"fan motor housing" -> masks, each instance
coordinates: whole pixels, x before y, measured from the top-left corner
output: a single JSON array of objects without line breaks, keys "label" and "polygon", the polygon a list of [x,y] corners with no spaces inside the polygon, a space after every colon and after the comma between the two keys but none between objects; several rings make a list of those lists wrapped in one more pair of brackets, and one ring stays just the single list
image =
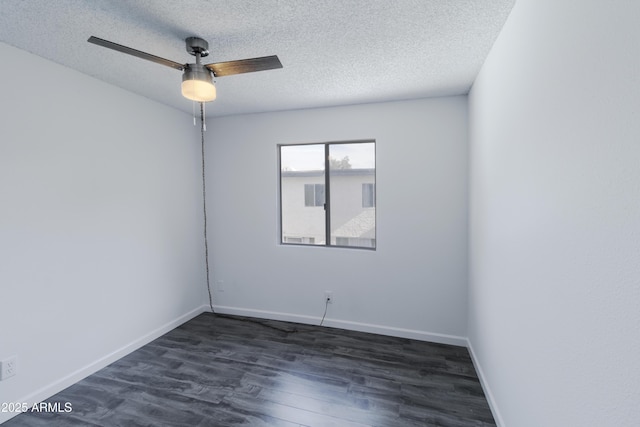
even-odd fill
[{"label": "fan motor housing", "polygon": [[209,53],[208,49],[209,45],[207,41],[201,38],[197,37],[189,37],[185,39],[186,45],[186,49],[189,54],[195,56],[199,55],[201,57],[206,57]]},{"label": "fan motor housing", "polygon": [[189,80],[197,80],[206,81],[210,83],[213,83],[212,75],[211,71],[201,64],[187,64],[183,73],[183,82]]}]

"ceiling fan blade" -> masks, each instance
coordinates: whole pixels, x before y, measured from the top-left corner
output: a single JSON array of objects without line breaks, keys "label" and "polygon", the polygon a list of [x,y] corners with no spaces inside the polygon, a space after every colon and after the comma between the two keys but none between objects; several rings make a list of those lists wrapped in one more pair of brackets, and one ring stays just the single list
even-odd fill
[{"label": "ceiling fan blade", "polygon": [[176,62],[144,52],[118,44],[92,36],[87,41],[94,44],[111,49],[147,60],[176,69],[181,71],[185,69],[184,65]]},{"label": "ceiling fan blade", "polygon": [[206,64],[205,67],[212,71],[216,77],[227,76],[237,74],[267,70],[282,68],[283,67],[280,61],[276,55],[263,57],[231,61],[216,63]]}]

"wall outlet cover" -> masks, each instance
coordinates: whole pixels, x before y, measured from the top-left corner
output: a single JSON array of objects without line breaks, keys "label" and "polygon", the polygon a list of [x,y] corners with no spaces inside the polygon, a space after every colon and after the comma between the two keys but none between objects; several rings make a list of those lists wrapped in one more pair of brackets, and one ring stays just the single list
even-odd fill
[{"label": "wall outlet cover", "polygon": [[7,379],[16,375],[17,373],[17,356],[13,356],[4,360],[0,361],[0,381]]}]

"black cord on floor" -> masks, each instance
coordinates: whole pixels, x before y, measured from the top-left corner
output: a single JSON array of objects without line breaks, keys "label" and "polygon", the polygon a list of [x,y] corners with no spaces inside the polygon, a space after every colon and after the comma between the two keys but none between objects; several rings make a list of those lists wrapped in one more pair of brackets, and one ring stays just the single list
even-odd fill
[{"label": "black cord on floor", "polygon": [[244,317],[242,316],[227,315],[218,313],[215,313],[215,316],[218,317],[230,319],[248,323],[252,323],[280,332],[287,334],[296,333],[300,331],[296,328],[290,330],[277,327],[266,323],[269,320],[262,320]]}]

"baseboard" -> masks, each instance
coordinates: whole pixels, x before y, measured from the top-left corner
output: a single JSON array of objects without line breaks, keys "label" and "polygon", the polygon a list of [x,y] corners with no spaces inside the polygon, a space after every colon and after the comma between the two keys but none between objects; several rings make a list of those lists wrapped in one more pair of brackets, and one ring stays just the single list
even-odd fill
[{"label": "baseboard", "polygon": [[[25,402],[30,406],[36,403],[41,402],[123,357],[172,330],[202,313],[210,310],[209,306],[203,305],[167,323],[130,343],[95,361],[52,383],[22,398],[15,400],[18,402]],[[2,413],[0,416],[0,424],[12,418],[19,413]],[[9,418],[4,418],[7,414]]]},{"label": "baseboard", "polygon": [[478,375],[482,387],[497,426],[498,427],[506,427],[499,410],[497,404],[486,377],[483,371],[480,363],[476,355],[470,340],[467,338],[465,342],[471,356],[472,362]]},{"label": "baseboard", "polygon": [[[356,331],[372,333],[383,335],[412,339],[466,347],[468,340],[464,337],[395,327],[357,322],[328,318],[323,321],[324,326]],[[321,317],[303,315],[243,308],[224,306],[214,306],[214,310],[218,313],[260,318],[267,319],[318,325],[322,321]]]}]

